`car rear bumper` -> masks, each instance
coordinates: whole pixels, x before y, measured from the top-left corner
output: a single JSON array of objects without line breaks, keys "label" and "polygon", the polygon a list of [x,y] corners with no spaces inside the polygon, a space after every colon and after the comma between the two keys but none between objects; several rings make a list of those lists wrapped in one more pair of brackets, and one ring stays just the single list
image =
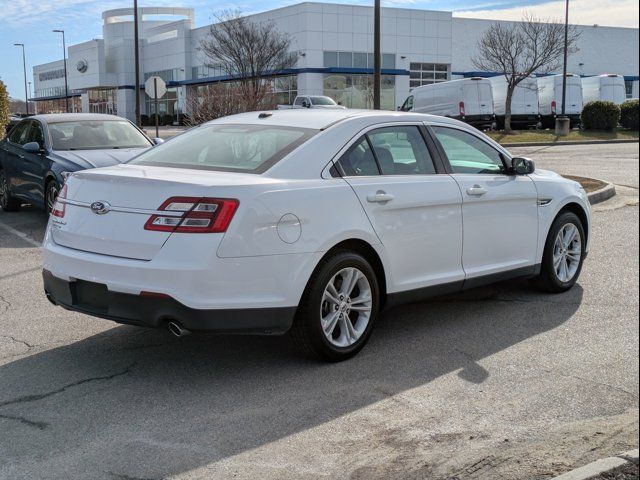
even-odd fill
[{"label": "car rear bumper", "polygon": [[51,302],[66,309],[75,311],[125,324],[158,328],[164,328],[170,320],[176,322],[186,329],[193,331],[224,333],[283,334],[291,327],[297,307],[214,309],[196,309],[188,307],[169,296],[148,296],[109,291],[106,285],[82,281],[67,281],[57,277],[47,270],[43,270],[44,289],[47,297]]},{"label": "car rear bumper", "polygon": [[481,115],[469,115],[457,117],[456,118],[464,122],[477,127],[490,127],[495,121],[495,116],[490,114],[485,114]]}]

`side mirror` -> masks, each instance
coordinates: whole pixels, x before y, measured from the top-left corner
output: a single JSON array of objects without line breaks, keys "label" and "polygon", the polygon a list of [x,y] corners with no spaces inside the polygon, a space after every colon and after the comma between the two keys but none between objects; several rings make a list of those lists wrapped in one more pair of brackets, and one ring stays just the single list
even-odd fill
[{"label": "side mirror", "polygon": [[25,152],[32,153],[40,153],[42,150],[40,146],[37,142],[28,142],[22,146],[22,148]]},{"label": "side mirror", "polygon": [[535,164],[533,160],[527,158],[519,157],[514,157],[511,162],[511,169],[513,174],[520,175],[526,175],[534,173],[535,169]]},{"label": "side mirror", "polygon": [[164,140],[162,138],[156,137],[155,139],[154,137],[152,141],[155,146],[160,145],[164,143]]}]

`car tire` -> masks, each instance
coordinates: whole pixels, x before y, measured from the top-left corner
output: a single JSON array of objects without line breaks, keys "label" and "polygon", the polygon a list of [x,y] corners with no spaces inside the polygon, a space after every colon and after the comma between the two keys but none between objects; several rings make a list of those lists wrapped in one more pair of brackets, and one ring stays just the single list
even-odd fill
[{"label": "car tire", "polygon": [[9,212],[16,211],[21,207],[21,201],[16,198],[11,196],[8,179],[2,170],[0,170],[0,208],[5,211]]},{"label": "car tire", "polygon": [[360,254],[350,251],[339,251],[329,257],[322,260],[311,277],[304,292],[289,334],[297,348],[304,354],[330,362],[343,361],[357,354],[367,342],[379,313],[380,299],[379,287],[375,272],[367,260]]},{"label": "car tire", "polygon": [[534,280],[534,285],[541,290],[550,293],[561,293],[573,288],[581,272],[585,256],[586,239],[583,224],[576,214],[569,212],[562,212],[554,221],[549,231],[544,250],[540,273]]},{"label": "car tire", "polygon": [[55,179],[51,179],[46,182],[45,188],[45,194],[44,198],[45,210],[47,213],[51,213],[52,209],[55,204],[55,200],[60,192],[60,187],[58,183]]}]

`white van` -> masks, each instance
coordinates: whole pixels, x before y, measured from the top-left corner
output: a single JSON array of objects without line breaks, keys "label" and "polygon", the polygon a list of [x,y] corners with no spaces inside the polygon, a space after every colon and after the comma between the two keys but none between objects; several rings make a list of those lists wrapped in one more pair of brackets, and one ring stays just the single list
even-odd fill
[{"label": "white van", "polygon": [[618,105],[620,105],[626,101],[626,88],[623,76],[614,74],[606,74],[604,75],[582,78],[583,94],[584,103],[595,101],[610,101]]},{"label": "white van", "polygon": [[[547,128],[553,128],[555,124],[555,120],[556,116],[561,114],[562,108],[562,74],[558,74],[537,78],[538,86],[539,110],[543,126]],[[578,125],[583,106],[582,79],[578,75],[572,74],[567,74],[566,89],[567,87],[565,112],[571,121],[571,127]]]},{"label": "white van", "polygon": [[438,115],[457,119],[478,127],[495,127],[495,119],[493,109],[493,100],[491,83],[487,78],[473,77],[421,86],[414,89],[399,110]]},{"label": "white van", "polygon": [[[514,91],[511,102],[511,123],[512,127],[519,126],[525,127],[534,126],[540,126],[540,119],[538,101],[538,86],[536,78],[530,77],[520,82]],[[503,74],[489,79],[492,85],[494,112],[499,130],[503,129],[505,124],[505,117],[507,90],[507,81]]]}]

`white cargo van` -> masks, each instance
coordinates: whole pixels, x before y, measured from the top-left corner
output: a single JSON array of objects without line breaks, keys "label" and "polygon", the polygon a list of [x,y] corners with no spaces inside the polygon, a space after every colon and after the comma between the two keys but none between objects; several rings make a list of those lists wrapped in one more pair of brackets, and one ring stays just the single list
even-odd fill
[{"label": "white cargo van", "polygon": [[626,101],[626,88],[624,79],[621,75],[611,74],[606,74],[597,76],[582,78],[583,94],[584,103],[595,101],[610,101],[618,105],[620,105]]},{"label": "white cargo van", "polygon": [[[558,74],[537,78],[538,84],[539,111],[543,125],[547,128],[553,128],[555,124],[555,120],[556,116],[561,114],[562,106],[562,74]],[[583,105],[582,80],[578,75],[571,74],[567,74],[566,90],[566,105],[565,112],[571,120],[571,126],[573,127],[579,124]]]},{"label": "white cargo van", "polygon": [[487,78],[473,77],[421,86],[414,89],[399,110],[438,115],[458,119],[475,126],[479,128],[495,126],[491,83]]},{"label": "white cargo van", "polygon": [[[511,123],[512,127],[522,126],[520,127],[540,126],[540,119],[538,101],[538,86],[536,78],[530,77],[520,82],[514,91],[511,102]],[[489,79],[492,85],[494,112],[499,130],[503,129],[505,124],[506,99],[507,95],[507,81],[505,77],[501,75]]]}]

